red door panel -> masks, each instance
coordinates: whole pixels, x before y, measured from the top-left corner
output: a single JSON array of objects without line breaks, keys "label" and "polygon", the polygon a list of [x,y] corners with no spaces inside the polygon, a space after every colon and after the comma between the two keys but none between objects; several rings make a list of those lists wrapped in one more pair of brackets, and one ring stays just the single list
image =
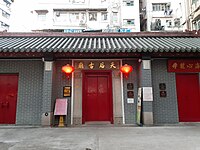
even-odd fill
[{"label": "red door panel", "polygon": [[0,74],[0,124],[15,124],[16,116],[16,104],[17,100],[18,82],[18,75],[14,74]]},{"label": "red door panel", "polygon": [[113,87],[109,84],[111,84],[110,78],[110,74],[109,73],[101,72],[86,72],[83,79],[83,123],[85,123],[87,121],[110,121],[112,124],[113,119],[112,118],[112,89],[108,87]]},{"label": "red door panel", "polygon": [[198,74],[176,74],[176,78],[177,94],[178,103],[179,121],[182,122],[199,122],[200,120],[200,102],[199,83],[199,78]]},{"label": "red door panel", "polygon": [[98,96],[97,100],[98,104],[98,112],[99,112],[98,116],[98,120],[101,121],[109,121],[110,118],[109,117],[110,113],[109,115],[109,98],[108,83],[108,77],[106,76],[104,77],[103,75],[102,77],[98,77],[98,88],[97,86],[98,92]]},{"label": "red door panel", "polygon": [[86,117],[86,121],[95,121],[97,119],[98,113],[98,107],[97,100],[98,96],[97,91],[98,90],[97,87],[97,77],[87,77],[86,80],[87,84],[86,91],[86,99],[87,97],[86,104],[86,111],[87,109]]}]

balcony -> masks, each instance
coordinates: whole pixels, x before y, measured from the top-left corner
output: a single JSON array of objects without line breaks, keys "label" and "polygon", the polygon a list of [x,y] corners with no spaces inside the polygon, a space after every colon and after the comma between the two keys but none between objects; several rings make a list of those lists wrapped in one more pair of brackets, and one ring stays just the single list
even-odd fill
[{"label": "balcony", "polygon": [[152,13],[152,17],[155,18],[172,18],[173,16],[173,10],[170,10],[166,11],[153,11]]}]

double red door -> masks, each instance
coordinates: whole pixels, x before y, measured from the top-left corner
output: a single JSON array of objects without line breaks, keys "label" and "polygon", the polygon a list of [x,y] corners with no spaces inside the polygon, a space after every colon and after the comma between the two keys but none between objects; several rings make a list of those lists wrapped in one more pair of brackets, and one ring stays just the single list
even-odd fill
[{"label": "double red door", "polygon": [[109,121],[112,123],[113,123],[112,100],[112,91],[111,76],[110,72],[86,72],[84,73],[83,84],[83,123],[91,121]]},{"label": "double red door", "polygon": [[16,106],[17,100],[18,82],[18,75],[16,74],[0,74],[0,124],[15,124],[16,118]]},{"label": "double red door", "polygon": [[179,121],[182,122],[199,122],[200,120],[200,94],[199,79],[199,75],[197,74],[176,74],[176,79],[177,93],[178,103]]}]

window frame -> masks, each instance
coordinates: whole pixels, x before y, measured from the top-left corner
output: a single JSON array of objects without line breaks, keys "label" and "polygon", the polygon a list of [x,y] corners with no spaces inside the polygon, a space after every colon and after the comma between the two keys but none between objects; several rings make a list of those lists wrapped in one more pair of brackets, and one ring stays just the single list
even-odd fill
[{"label": "window frame", "polygon": [[135,19],[123,19],[123,26],[135,26]]},{"label": "window frame", "polygon": [[123,0],[123,6],[134,6],[134,0]]},{"label": "window frame", "polygon": [[47,21],[46,20],[46,13],[38,13],[37,16],[37,20],[41,22]]},{"label": "window frame", "polygon": [[[108,21],[108,12],[101,12],[101,21]],[[106,19],[105,20],[105,18],[106,18]]]},{"label": "window frame", "polygon": [[90,12],[88,13],[89,17],[89,21],[97,21],[97,12]]},{"label": "window frame", "polygon": [[152,10],[153,12],[164,11],[167,9],[167,3],[152,3]]}]

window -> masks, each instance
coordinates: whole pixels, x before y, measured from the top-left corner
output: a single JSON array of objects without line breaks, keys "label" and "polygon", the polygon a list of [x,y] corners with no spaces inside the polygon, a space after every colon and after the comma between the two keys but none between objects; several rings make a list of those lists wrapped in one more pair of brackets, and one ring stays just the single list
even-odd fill
[{"label": "window", "polygon": [[46,21],[46,15],[48,12],[48,10],[35,10],[36,14],[37,12],[37,17],[38,21]]},{"label": "window", "polygon": [[97,13],[96,12],[93,12],[89,13],[89,21],[97,21]]},{"label": "window", "polygon": [[125,26],[129,25],[133,25],[134,27],[135,23],[135,20],[133,19],[124,19],[123,22],[124,27]]},{"label": "window", "polygon": [[69,21],[69,18],[67,12],[61,11],[55,11],[54,13],[55,17],[55,21],[58,22],[64,22]]},{"label": "window", "polygon": [[113,12],[113,19],[112,17],[113,24],[118,24],[118,13],[117,12]]},{"label": "window", "polygon": [[155,19],[155,22],[152,22],[151,25],[151,30],[154,31],[164,30],[164,25],[163,27],[160,19]]},{"label": "window", "polygon": [[197,2],[199,0],[192,0],[192,4]]},{"label": "window", "polygon": [[126,6],[134,6],[134,0],[123,0],[123,5]]},{"label": "window", "polygon": [[166,24],[168,28],[171,27],[172,27],[172,21],[170,20],[166,20]]},{"label": "window", "polygon": [[76,3],[80,4],[83,3],[81,4],[85,3],[85,0],[72,0],[72,3]]},{"label": "window", "polygon": [[39,14],[38,15],[38,21],[46,21],[46,13],[41,13]]},{"label": "window", "polygon": [[160,19],[157,19],[155,20],[156,26],[161,26],[161,20]]},{"label": "window", "polygon": [[79,25],[85,25],[86,23],[86,13],[82,12],[81,14],[80,12],[80,20]]},{"label": "window", "polygon": [[175,18],[174,21],[174,26],[176,27],[180,27],[180,18]]},{"label": "window", "polygon": [[107,21],[108,20],[108,16],[107,12],[102,12],[101,15],[101,20],[103,21]]},{"label": "window", "polygon": [[84,13],[81,13],[81,17],[80,18],[82,21],[86,21],[86,13],[82,12]]},{"label": "window", "polygon": [[152,10],[155,11],[165,11],[166,9],[166,3],[153,3],[152,6]]},{"label": "window", "polygon": [[70,22],[78,22],[79,20],[79,13],[70,13]]}]

